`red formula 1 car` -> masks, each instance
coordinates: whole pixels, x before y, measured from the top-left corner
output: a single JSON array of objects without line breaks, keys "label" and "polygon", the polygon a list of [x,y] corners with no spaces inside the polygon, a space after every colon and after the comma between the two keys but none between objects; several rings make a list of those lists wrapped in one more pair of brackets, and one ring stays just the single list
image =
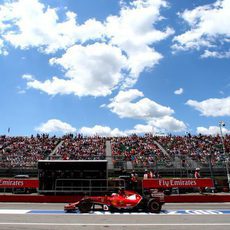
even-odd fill
[{"label": "red formula 1 car", "polygon": [[67,212],[72,212],[78,210],[82,213],[86,213],[92,210],[99,210],[109,211],[113,212],[130,211],[143,211],[155,213],[159,213],[164,202],[164,193],[155,193],[151,191],[146,195],[142,196],[137,193],[133,191],[124,190],[113,194],[109,196],[105,195],[106,196],[89,196],[82,198],[79,202],[72,203],[65,205],[64,210]]}]

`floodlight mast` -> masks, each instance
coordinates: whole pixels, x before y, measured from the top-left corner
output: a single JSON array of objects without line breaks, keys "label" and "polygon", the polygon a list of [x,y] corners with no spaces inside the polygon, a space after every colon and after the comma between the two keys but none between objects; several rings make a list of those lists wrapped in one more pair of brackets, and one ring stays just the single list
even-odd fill
[{"label": "floodlight mast", "polygon": [[227,179],[229,187],[229,192],[230,190],[230,181],[229,166],[229,155],[228,157],[226,151],[225,147],[223,134],[222,129],[222,127],[226,126],[225,125],[224,121],[221,121],[219,122],[220,134],[222,145],[223,150],[225,158],[225,164],[227,176]]}]

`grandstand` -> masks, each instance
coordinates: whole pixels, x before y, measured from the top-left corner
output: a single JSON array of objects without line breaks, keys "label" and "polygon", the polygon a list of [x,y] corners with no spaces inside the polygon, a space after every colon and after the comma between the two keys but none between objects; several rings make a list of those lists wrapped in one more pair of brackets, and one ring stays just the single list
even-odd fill
[{"label": "grandstand", "polygon": [[225,159],[229,156],[230,148],[230,135],[225,135],[224,140],[226,155],[224,155],[222,142],[220,136],[193,135],[179,136],[168,135],[166,136],[154,136],[150,134],[146,134],[143,136],[132,135],[127,137],[101,137],[97,136],[89,137],[85,137],[81,135],[75,135],[71,134],[60,137],[52,136],[46,134],[38,135],[37,136],[23,137],[0,136],[0,176],[11,176],[24,173],[37,177],[37,161],[42,160],[106,160],[108,161],[108,167],[110,175],[117,175],[121,169],[131,170],[135,169],[141,177],[145,169],[152,169],[157,172],[162,176],[179,177],[192,177],[195,168],[199,167],[203,176],[209,176],[213,177],[226,176],[226,168]]}]

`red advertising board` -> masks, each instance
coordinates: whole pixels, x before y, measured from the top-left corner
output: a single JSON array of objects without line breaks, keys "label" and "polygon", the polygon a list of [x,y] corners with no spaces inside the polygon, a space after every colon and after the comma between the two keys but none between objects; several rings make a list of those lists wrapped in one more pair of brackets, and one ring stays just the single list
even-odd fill
[{"label": "red advertising board", "polygon": [[210,178],[195,179],[193,178],[175,178],[171,179],[165,178],[161,178],[159,179],[147,179],[143,180],[143,188],[147,188],[145,189],[152,188],[171,188],[175,187],[182,188],[204,187],[213,187],[213,180]]},{"label": "red advertising board", "polygon": [[39,180],[34,179],[28,180],[30,179],[7,179],[9,178],[5,179],[3,178],[4,179],[0,179],[0,188],[38,188],[39,184]]}]

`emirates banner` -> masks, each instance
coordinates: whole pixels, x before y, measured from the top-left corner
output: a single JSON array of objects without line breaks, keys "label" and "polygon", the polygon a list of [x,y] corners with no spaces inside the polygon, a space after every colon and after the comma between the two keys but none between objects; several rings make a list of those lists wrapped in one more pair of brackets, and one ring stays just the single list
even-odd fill
[{"label": "emirates banner", "polygon": [[174,179],[176,178],[170,179],[161,178],[159,179],[147,179],[143,180],[143,188],[147,188],[145,189],[152,188],[171,188],[175,187],[182,188],[204,187],[213,187],[213,180],[210,178],[195,179],[191,178],[182,178]]},{"label": "emirates banner", "polygon": [[0,188],[38,188],[39,184],[39,180],[33,179],[34,180],[24,179],[0,179]]}]

